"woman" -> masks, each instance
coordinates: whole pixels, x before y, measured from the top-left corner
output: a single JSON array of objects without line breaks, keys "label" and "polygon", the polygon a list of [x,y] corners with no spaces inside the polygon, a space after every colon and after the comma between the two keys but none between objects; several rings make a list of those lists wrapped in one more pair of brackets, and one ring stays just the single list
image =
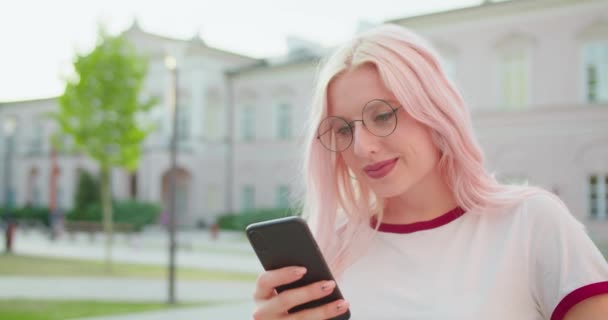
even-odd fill
[{"label": "woman", "polygon": [[339,301],[295,314],[286,313],[290,307],[328,295],[336,285],[332,282],[322,282],[276,294],[274,287],[298,280],[305,271],[296,266],[265,272],[259,278],[254,296],[257,304],[254,319],[328,319],[350,309],[354,319],[608,319],[608,265],[580,224],[557,197],[539,188],[501,185],[483,168],[483,156],[474,136],[468,111],[460,95],[446,77],[432,49],[418,36],[398,26],[385,25],[362,34],[336,50],[324,63],[319,75],[312,107],[305,159],[305,183],[304,212],[347,301]]}]

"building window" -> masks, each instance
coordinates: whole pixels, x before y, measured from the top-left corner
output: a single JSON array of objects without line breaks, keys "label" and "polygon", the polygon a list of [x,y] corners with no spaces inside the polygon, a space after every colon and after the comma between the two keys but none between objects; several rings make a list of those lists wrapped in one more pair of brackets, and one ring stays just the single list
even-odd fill
[{"label": "building window", "polygon": [[290,105],[282,104],[277,107],[276,118],[277,138],[280,140],[287,140],[291,138],[292,132],[292,109]]},{"label": "building window", "polygon": [[39,176],[39,172],[37,168],[32,168],[29,174],[27,184],[27,191],[26,196],[27,194],[26,204],[32,206],[37,207],[41,205],[40,196],[39,179],[40,180]]},{"label": "building window", "polygon": [[595,219],[604,219],[608,218],[608,209],[607,205],[608,199],[608,175],[603,176],[601,175],[591,175],[589,178],[589,214],[590,218]]},{"label": "building window", "polygon": [[243,107],[243,111],[241,117],[241,136],[243,141],[252,141],[255,136],[255,109],[251,106]]},{"label": "building window", "polygon": [[596,42],[594,43],[590,43],[584,46],[584,76],[585,98],[587,103],[604,103],[608,102],[608,42]]},{"label": "building window", "polygon": [[276,207],[279,208],[288,208],[290,204],[289,201],[289,193],[290,191],[289,186],[285,185],[279,185],[276,190]]},{"label": "building window", "polygon": [[178,117],[177,122],[178,120],[178,127],[177,134],[178,140],[183,141],[190,140],[191,134],[191,108],[188,106],[180,106],[179,108]]},{"label": "building window", "polygon": [[529,69],[528,56],[525,50],[516,50],[518,51],[511,52],[502,56],[500,76],[500,90],[502,98],[501,103],[503,107],[510,109],[520,109],[526,107],[529,101]]},{"label": "building window", "polygon": [[43,131],[42,122],[38,119],[37,119],[32,122],[32,134],[31,136],[29,150],[31,154],[39,154],[42,152],[43,136]]},{"label": "building window", "polygon": [[58,210],[62,210],[65,208],[64,203],[64,190],[62,186],[58,180],[57,184],[55,197],[55,201],[56,207]]},{"label": "building window", "polygon": [[446,76],[453,84],[456,83],[456,67],[455,63],[454,58],[447,56],[443,56],[440,58],[440,62],[443,70]]},{"label": "building window", "polygon": [[241,203],[241,209],[244,211],[249,211],[254,209],[255,207],[255,190],[253,186],[249,185],[246,185],[242,187]]},{"label": "building window", "polygon": [[129,184],[130,188],[129,192],[131,200],[132,199],[137,199],[138,189],[138,179],[137,172],[132,172],[130,173],[129,174]]},{"label": "building window", "polygon": [[219,207],[219,194],[218,187],[215,185],[210,185],[209,187],[208,185],[207,196],[207,209],[210,211],[214,211],[218,209]]},{"label": "building window", "polygon": [[528,179],[525,175],[519,174],[509,174],[501,177],[499,179],[501,183],[511,185],[528,185],[529,182]]},{"label": "building window", "polygon": [[205,122],[206,137],[212,140],[218,139],[220,135],[221,115],[221,110],[220,101],[219,97],[215,96],[208,97],[207,102],[205,118],[204,124]]}]

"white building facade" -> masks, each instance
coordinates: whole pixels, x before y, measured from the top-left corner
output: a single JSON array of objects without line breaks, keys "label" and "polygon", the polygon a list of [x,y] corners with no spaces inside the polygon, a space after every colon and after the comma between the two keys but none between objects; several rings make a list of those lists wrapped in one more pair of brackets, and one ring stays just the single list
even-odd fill
[{"label": "white building facade", "polygon": [[[390,21],[413,29],[428,38],[442,55],[444,67],[472,109],[475,129],[486,154],[486,166],[502,180],[540,185],[560,195],[577,217],[588,225],[593,233],[608,235],[608,0],[513,0]],[[301,149],[300,139],[311,96],[320,49],[294,45],[289,55],[281,59],[256,59],[212,48],[197,38],[186,41],[165,38],[143,32],[135,23],[126,33],[136,46],[151,56],[146,94],[161,97],[161,102],[149,115],[159,128],[145,141],[140,167],[134,177],[119,169],[114,172],[113,191],[116,198],[130,198],[166,203],[169,167],[170,113],[169,109],[170,75],[162,63],[166,54],[174,55],[178,60],[180,117],[177,194],[180,223],[187,226],[212,223],[220,213],[251,209],[289,206],[289,194],[297,189]],[[43,114],[58,108],[56,99],[0,103],[0,118],[11,116],[18,118],[12,174],[18,206],[28,202],[47,206],[50,167],[48,135],[57,128]],[[95,171],[94,165],[83,156],[60,155],[59,204],[65,208],[71,208],[78,168]],[[0,147],[5,162],[6,137],[2,137]]]}]

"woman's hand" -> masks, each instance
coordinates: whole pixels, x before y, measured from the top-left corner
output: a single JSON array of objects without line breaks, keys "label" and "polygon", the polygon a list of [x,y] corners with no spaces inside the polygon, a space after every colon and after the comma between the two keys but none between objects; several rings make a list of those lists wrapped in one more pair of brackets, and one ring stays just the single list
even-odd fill
[{"label": "woman's hand", "polygon": [[329,319],[346,312],[349,305],[345,300],[339,300],[314,308],[303,310],[292,314],[288,314],[288,310],[296,306],[319,299],[332,293],[336,285],[334,281],[321,281],[305,286],[284,291],[277,295],[276,287],[294,282],[300,279],[306,273],[306,269],[302,267],[286,267],[284,268],[264,272],[258,277],[254,297],[257,307],[253,314],[253,320],[273,320],[277,319],[300,320],[309,320]]}]

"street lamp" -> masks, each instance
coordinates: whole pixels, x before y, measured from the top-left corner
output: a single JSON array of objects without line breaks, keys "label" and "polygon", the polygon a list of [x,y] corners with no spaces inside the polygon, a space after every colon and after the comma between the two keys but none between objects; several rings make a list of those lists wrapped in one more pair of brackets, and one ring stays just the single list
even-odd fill
[{"label": "street lamp", "polygon": [[7,223],[5,234],[5,239],[6,243],[5,247],[6,253],[12,253],[12,242],[15,226],[15,222],[12,216],[12,212],[14,203],[14,192],[12,184],[12,158],[14,146],[14,135],[17,125],[17,121],[15,116],[8,116],[3,119],[3,123],[2,125],[4,134],[6,138],[4,177],[4,196],[5,208],[4,217]]},{"label": "street lamp", "polygon": [[177,170],[176,166],[177,154],[178,105],[178,71],[176,58],[169,55],[165,57],[165,65],[170,72],[172,80],[170,106],[172,119],[172,125],[170,147],[170,160],[169,183],[169,223],[168,227],[169,239],[169,262],[168,273],[169,280],[168,304],[176,304],[175,290],[176,256],[176,214],[175,210],[176,206],[176,176]]}]

